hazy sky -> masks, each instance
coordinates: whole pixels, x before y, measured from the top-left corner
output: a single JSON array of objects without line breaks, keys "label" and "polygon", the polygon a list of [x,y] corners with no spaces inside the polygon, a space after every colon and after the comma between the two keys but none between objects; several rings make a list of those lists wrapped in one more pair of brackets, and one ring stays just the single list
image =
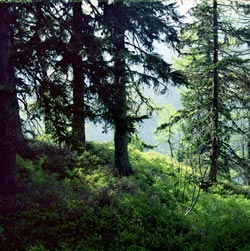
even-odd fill
[{"label": "hazy sky", "polygon": [[185,14],[194,4],[195,6],[195,0],[178,0],[175,2],[177,2],[179,6],[179,10],[181,14]]}]

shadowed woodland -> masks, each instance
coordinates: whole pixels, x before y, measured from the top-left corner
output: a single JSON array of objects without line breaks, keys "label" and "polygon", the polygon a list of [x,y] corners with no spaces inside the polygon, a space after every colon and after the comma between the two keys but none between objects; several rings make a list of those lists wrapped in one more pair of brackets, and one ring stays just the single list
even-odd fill
[{"label": "shadowed woodland", "polygon": [[[200,0],[189,3],[190,7],[186,13],[181,13],[182,1],[47,1],[0,1],[0,214],[0,249],[8,251],[113,251],[117,250],[132,251],[178,250],[191,251],[235,250],[242,251],[250,250],[250,187],[250,84],[249,80],[250,68],[249,58],[250,50],[250,7],[247,1]],[[156,145],[151,145],[139,137],[140,125],[157,114],[159,120],[154,135],[167,144],[168,154],[161,154],[156,151]],[[160,95],[167,96],[172,87],[179,87],[182,105],[181,109],[157,106],[155,100]],[[85,130],[90,122],[97,126],[103,133],[112,132],[113,142],[94,142],[87,139]],[[170,63],[165,59],[170,52],[174,58]],[[152,96],[145,95],[149,89],[153,92]]]}]

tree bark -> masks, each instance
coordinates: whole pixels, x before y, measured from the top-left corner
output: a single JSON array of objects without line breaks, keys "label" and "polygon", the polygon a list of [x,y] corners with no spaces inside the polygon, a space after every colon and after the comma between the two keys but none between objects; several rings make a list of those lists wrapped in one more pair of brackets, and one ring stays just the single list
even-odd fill
[{"label": "tree bark", "polygon": [[248,112],[248,117],[249,115],[248,120],[248,129],[249,133],[248,134],[247,149],[247,159],[250,160],[250,112]]},{"label": "tree bark", "polygon": [[218,5],[217,0],[213,0],[213,68],[213,95],[212,106],[213,118],[212,139],[212,145],[211,162],[209,174],[209,180],[212,182],[216,182],[217,178],[218,166],[218,161],[220,149],[219,140],[219,84],[218,63],[218,52],[219,48],[218,41]]},{"label": "tree bark", "polygon": [[[133,173],[129,160],[128,149],[128,138],[129,130],[128,132],[127,109],[127,104],[126,81],[126,68],[124,56],[125,50],[125,29],[121,23],[116,23],[114,29],[114,51],[115,49],[114,58],[114,86],[115,94],[114,92],[115,101],[114,114],[113,114],[115,130],[114,139],[115,155],[114,159],[115,163],[114,162],[115,167],[118,171],[121,176],[126,176]],[[115,14],[119,17],[122,17],[122,2],[117,2],[117,10]]]},{"label": "tree bark", "polygon": [[50,85],[51,85],[49,77],[47,73],[47,68],[46,59],[43,55],[39,55],[40,57],[41,67],[42,75],[42,79],[40,93],[41,96],[39,97],[42,99],[42,103],[44,111],[44,119],[45,133],[47,134],[51,134],[51,118],[50,113],[51,115],[50,106],[50,101],[51,103],[50,96]]},{"label": "tree bark", "polygon": [[115,131],[114,138],[115,156],[114,161],[115,159],[115,167],[118,171],[121,176],[125,176],[131,174],[132,172],[131,166],[129,161],[128,150],[128,137],[127,114],[127,101],[126,86],[126,82],[125,63],[123,58],[124,46],[124,32],[123,34],[119,34],[118,39],[120,43],[117,46],[117,51],[115,57],[115,66],[114,72],[115,76],[115,83],[114,81],[115,87],[115,110],[114,119]]},{"label": "tree bark", "polygon": [[[244,168],[244,176],[243,181],[244,185],[245,185],[249,186],[250,184],[250,167],[249,165],[245,165]],[[250,133],[249,134],[248,132],[247,147],[247,160],[250,161]],[[248,115],[248,122],[247,120],[248,128],[249,133],[250,131],[250,111],[249,108],[247,113]]]},{"label": "tree bark", "polygon": [[3,195],[14,192],[16,188],[16,162],[15,155],[17,148],[16,147],[19,135],[19,123],[18,106],[16,92],[16,85],[13,77],[14,73],[13,65],[10,64],[11,46],[11,33],[10,26],[8,20],[8,4],[0,4],[0,53],[1,57],[0,64],[0,129],[0,193]]},{"label": "tree bark", "polygon": [[86,142],[85,129],[85,104],[84,99],[85,93],[84,72],[82,60],[82,56],[80,54],[83,49],[81,40],[79,37],[82,32],[82,27],[83,15],[81,6],[81,2],[73,2],[73,12],[72,33],[73,31],[71,43],[73,55],[72,57],[73,79],[72,89],[73,87],[73,108],[72,131],[72,138],[74,148],[84,147]]}]

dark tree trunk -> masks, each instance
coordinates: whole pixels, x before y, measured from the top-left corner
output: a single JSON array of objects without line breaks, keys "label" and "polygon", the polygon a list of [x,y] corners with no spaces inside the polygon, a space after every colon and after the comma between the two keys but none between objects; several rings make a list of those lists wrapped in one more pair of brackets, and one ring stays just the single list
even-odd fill
[{"label": "dark tree trunk", "polygon": [[216,182],[217,178],[218,166],[218,161],[220,149],[219,140],[219,85],[218,64],[218,52],[219,48],[218,41],[218,7],[217,0],[214,0],[213,3],[213,68],[214,66],[213,73],[213,99],[212,108],[213,116],[212,143],[211,164],[209,174],[209,178],[211,182]]},{"label": "dark tree trunk", "polygon": [[45,132],[46,134],[50,134],[52,133],[51,128],[51,118],[50,113],[51,115],[50,106],[50,101],[51,103],[50,96],[50,84],[51,86],[50,80],[47,73],[47,67],[46,60],[43,55],[39,55],[40,57],[41,67],[42,75],[42,79],[40,93],[40,98],[42,99],[42,103],[44,111],[44,118]]},{"label": "dark tree trunk", "polygon": [[[44,52],[44,48],[37,48],[36,52],[39,59],[41,70],[42,76],[39,91],[39,98],[41,101],[43,111],[45,131],[46,134],[51,134],[53,133],[51,129],[52,128],[51,111],[50,107],[50,103],[53,102],[51,99],[50,87],[52,83],[51,82],[47,72],[49,63],[47,62],[48,58],[46,58],[46,54]],[[33,36],[34,41],[36,41],[36,46],[43,43],[39,35],[39,31],[45,28],[44,27],[45,20],[42,8],[43,7],[41,2],[38,2],[34,4],[34,7],[35,13],[37,19],[36,28],[36,32]]]},{"label": "dark tree trunk", "polygon": [[118,169],[119,175],[123,176],[127,176],[133,173],[129,160],[128,149],[128,135],[127,131],[123,125],[119,123],[115,122],[115,132],[114,139],[115,155],[115,159],[114,157],[115,163],[115,167],[117,171]]},{"label": "dark tree trunk", "polygon": [[[15,144],[16,153],[20,155],[25,158],[26,157],[33,156],[33,151],[28,144],[28,140],[25,138],[23,134],[21,121],[19,113],[19,107],[17,97],[18,96],[14,95],[14,99],[13,103],[14,103],[13,107],[15,107],[16,119],[16,134],[15,139],[16,137]],[[13,81],[15,81],[14,75],[13,77]]]},{"label": "dark tree trunk", "polygon": [[[247,159],[250,160],[250,110],[248,107],[247,114],[247,118],[248,116],[247,121],[248,130],[247,137],[248,137],[247,140],[247,144],[246,148],[247,146],[247,151],[246,156],[247,154]],[[250,106],[250,103],[249,104]]]},{"label": "dark tree trunk", "polygon": [[[244,168],[244,176],[243,180],[244,184],[245,185],[249,186],[250,184],[250,166],[249,164],[244,166],[245,170]],[[248,135],[247,144],[247,160],[250,161],[250,133]],[[250,131],[250,112],[248,109],[248,127],[249,133]]]},{"label": "dark tree trunk", "polygon": [[84,147],[86,142],[85,129],[85,104],[84,99],[85,93],[84,72],[82,60],[82,56],[80,54],[81,50],[83,50],[81,38],[80,34],[82,34],[82,29],[83,15],[81,6],[81,2],[74,2],[73,5],[73,23],[72,27],[73,31],[72,38],[71,42],[72,42],[71,46],[73,55],[72,54],[73,82],[72,86],[73,90],[73,108],[72,131],[72,141],[74,148]]},{"label": "dark tree trunk", "polygon": [[15,82],[13,77],[14,75],[14,70],[10,63],[11,47],[11,37],[10,26],[8,20],[8,4],[0,4],[0,53],[1,57],[0,64],[0,129],[0,192],[3,196],[6,193],[12,193],[16,187],[16,162],[15,157],[17,141],[19,136],[19,120],[18,111]]},{"label": "dark tree trunk", "polygon": [[120,43],[116,44],[118,49],[115,56],[116,58],[114,75],[115,79],[115,110],[114,119],[115,131],[114,138],[115,156],[114,161],[115,159],[115,167],[118,171],[121,176],[125,176],[131,174],[132,172],[131,166],[129,161],[128,150],[128,137],[127,114],[127,107],[126,82],[125,63],[122,57],[122,55],[124,48],[124,35],[118,37]]},{"label": "dark tree trunk", "polygon": [[[113,118],[114,118],[115,132],[114,138],[115,156],[115,167],[118,171],[121,176],[125,176],[133,173],[129,160],[128,151],[128,134],[127,107],[126,79],[126,68],[124,56],[125,50],[125,30],[120,23],[116,23],[114,29],[114,47],[115,51],[114,58],[114,86],[115,94],[114,92],[115,104]],[[119,17],[118,20],[122,17],[122,2],[118,2],[120,3],[116,3],[117,7],[117,10],[115,14]]]}]

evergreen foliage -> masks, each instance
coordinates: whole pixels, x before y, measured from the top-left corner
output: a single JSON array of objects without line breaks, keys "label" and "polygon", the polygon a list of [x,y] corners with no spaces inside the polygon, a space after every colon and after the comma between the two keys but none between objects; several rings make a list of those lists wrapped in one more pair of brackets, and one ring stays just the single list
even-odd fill
[{"label": "evergreen foliage", "polygon": [[[181,39],[182,57],[178,65],[186,72],[189,79],[189,84],[187,89],[182,96],[182,101],[184,108],[178,112],[172,119],[171,122],[160,127],[162,129],[181,120],[181,125],[183,133],[183,145],[185,149],[186,159],[191,158],[193,166],[201,170],[201,179],[205,180],[216,181],[217,172],[226,174],[230,179],[230,170],[235,169],[244,171],[249,166],[246,154],[241,152],[239,143],[244,145],[243,148],[248,149],[241,139],[244,135],[248,135],[246,128],[243,124],[248,125],[247,116],[244,115],[247,110],[247,103],[244,102],[244,97],[248,97],[247,84],[246,80],[248,75],[249,61],[244,54],[247,52],[239,34],[244,34],[244,24],[240,21],[243,14],[240,10],[235,7],[235,3],[229,6],[219,2],[214,1],[214,5],[209,1],[203,1],[190,11],[193,21],[184,26]],[[239,94],[244,90],[245,95]],[[235,19],[230,19],[233,15]]]},{"label": "evergreen foliage", "polygon": [[[153,42],[163,42],[175,48],[178,41],[177,31],[174,27],[174,23],[179,23],[179,16],[175,9],[175,5],[161,2],[152,2],[149,4],[137,2],[125,1],[114,1],[114,3],[101,2],[100,5],[103,10],[102,22],[107,41],[107,49],[111,59],[109,63],[111,70],[111,83],[107,86],[111,90],[102,94],[101,98],[108,111],[109,116],[108,118],[114,126],[115,134],[114,138],[115,146],[115,165],[121,175],[128,175],[133,172],[129,162],[128,152],[127,147],[129,134],[133,133],[135,129],[135,123],[142,121],[152,113],[153,107],[150,103],[150,101],[143,93],[143,85],[153,86],[154,90],[162,94],[166,93],[169,84],[178,84],[183,83],[184,79],[183,75],[179,72],[173,71],[170,65],[158,54],[155,51]],[[142,116],[140,107],[144,104],[147,105],[148,110],[146,114]],[[133,93],[137,94],[136,98]]]},{"label": "evergreen foliage", "polygon": [[[250,250],[249,239],[250,158],[249,59],[249,5],[238,1],[231,1],[230,5],[218,0],[203,0],[190,10],[192,21],[182,25],[175,3],[161,1],[152,1],[145,3],[138,1],[59,1],[41,1],[0,3],[0,104],[0,249],[8,251],[74,251],[78,250],[109,251],[153,251],[157,250],[210,251]],[[167,93],[169,85],[187,85],[182,95],[183,109],[176,112],[167,107],[163,111],[163,124],[159,127],[170,148],[169,157],[155,152],[137,134],[136,125],[150,117],[156,108],[146,95],[144,88],[151,88],[158,95]],[[85,120],[105,123],[105,129],[114,128],[114,143],[85,142]],[[157,52],[156,43],[163,43],[182,54],[176,70]],[[33,140],[24,140],[23,133],[32,135]],[[22,118],[22,127],[18,112],[18,108]],[[241,177],[245,186],[239,183]],[[41,135],[39,128],[46,133]]]}]

